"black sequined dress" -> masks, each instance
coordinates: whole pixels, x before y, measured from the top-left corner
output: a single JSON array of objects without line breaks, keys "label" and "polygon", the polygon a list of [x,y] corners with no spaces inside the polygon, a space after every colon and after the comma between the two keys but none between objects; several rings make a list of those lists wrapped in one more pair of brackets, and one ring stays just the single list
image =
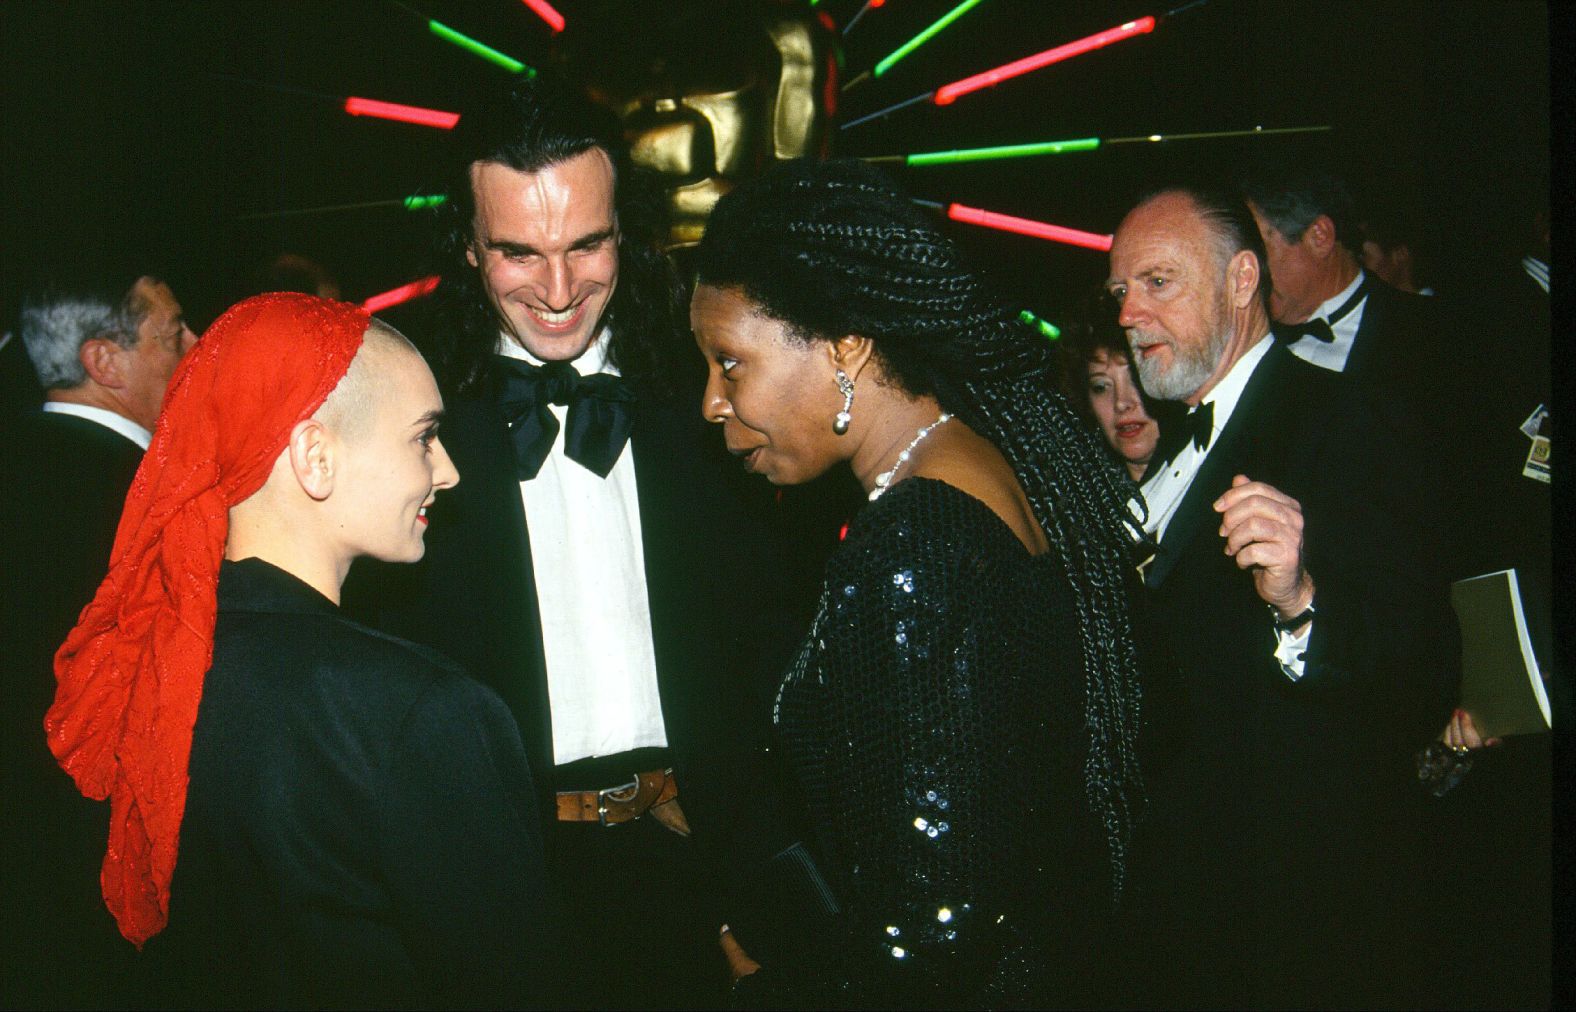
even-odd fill
[{"label": "black sequined dress", "polygon": [[762,977],[775,1001],[897,1007],[1080,1004],[1089,999],[1100,940],[1108,925],[1110,886],[1105,840],[1084,796],[1083,670],[1071,586],[1054,555],[1032,556],[1001,519],[982,502],[939,480],[913,478],[900,483],[860,513],[829,565],[818,617],[778,696],[775,719],[810,806],[828,876],[843,910],[830,928],[819,929],[807,963]]}]

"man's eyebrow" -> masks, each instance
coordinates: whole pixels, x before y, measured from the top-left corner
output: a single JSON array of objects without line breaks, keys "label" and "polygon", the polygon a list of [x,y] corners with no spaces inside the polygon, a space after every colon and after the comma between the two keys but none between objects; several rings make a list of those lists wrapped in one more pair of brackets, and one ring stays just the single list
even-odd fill
[{"label": "man's eyebrow", "polygon": [[[531,245],[507,240],[489,238],[483,241],[486,248],[511,255],[535,255],[540,252]],[[613,225],[574,239],[569,245],[569,250],[580,250],[598,245],[612,238],[617,233]]]},{"label": "man's eyebrow", "polygon": [[597,245],[613,237],[615,230],[610,226],[581,237],[570,244],[570,249],[575,250],[587,248]]},{"label": "man's eyebrow", "polygon": [[[1177,271],[1174,266],[1166,264],[1150,266],[1136,272],[1132,277],[1141,279],[1166,274],[1173,274]],[[1112,277],[1107,279],[1105,283],[1106,287],[1124,283],[1124,279]]]},{"label": "man's eyebrow", "polygon": [[425,413],[412,423],[412,427],[435,427],[441,423],[445,416],[445,411],[442,409],[435,409]]},{"label": "man's eyebrow", "polygon": [[530,255],[539,252],[534,248],[527,244],[498,239],[487,238],[484,242],[484,246],[488,249],[509,254],[522,255]]}]

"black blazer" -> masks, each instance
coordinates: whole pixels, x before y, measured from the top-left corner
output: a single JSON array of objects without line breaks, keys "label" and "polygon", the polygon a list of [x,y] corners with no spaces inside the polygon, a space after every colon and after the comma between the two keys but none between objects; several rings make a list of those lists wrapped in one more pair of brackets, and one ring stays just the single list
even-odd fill
[{"label": "black blazer", "polygon": [[543,849],[530,774],[514,723],[496,696],[431,651],[357,625],[308,585],[259,559],[222,565],[213,654],[193,734],[187,799],[167,925],[143,950],[148,1004],[260,1007],[516,1006],[542,999],[545,968],[538,964],[552,929],[545,919]]},{"label": "black blazer", "polygon": [[[637,398],[630,448],[634,455],[648,593],[663,715],[683,805],[698,841],[731,831],[741,799],[757,796],[770,709],[764,690],[785,664],[810,602],[795,607],[781,597],[792,565],[770,527],[738,467],[698,413],[699,394],[692,399]],[[448,654],[499,693],[514,712],[547,806],[554,788],[551,722],[536,584],[522,500],[506,422],[491,398],[450,397],[441,436],[461,476],[457,487],[439,494],[431,511],[425,559],[410,568],[358,563],[346,593],[361,608],[375,607],[380,625]]]},{"label": "black blazer", "polygon": [[126,493],[144,453],[133,441],[97,423],[69,415],[34,411],[6,424],[6,451],[0,454],[0,511],[12,528],[0,541],[0,668],[5,674],[3,752],[0,769],[9,817],[3,819],[5,874],[0,912],[8,925],[0,967],[4,993],[22,1004],[99,1005],[113,1002],[108,987],[132,948],[119,937],[100,897],[97,875],[107,833],[106,807],[84,799],[56,763],[46,744],[42,721],[55,693],[52,657],[103,579]]},{"label": "black blazer", "polygon": [[[1420,464],[1398,449],[1392,434],[1352,384],[1297,359],[1278,344],[1259,363],[1235,410],[1174,515],[1147,571],[1144,628],[1163,741],[1155,782],[1158,806],[1218,810],[1218,819],[1240,819],[1250,840],[1274,846],[1282,834],[1324,840],[1331,826],[1309,825],[1368,796],[1378,784],[1397,789],[1408,780],[1408,757],[1442,728],[1455,695],[1457,642],[1442,586],[1418,577],[1414,528],[1427,521],[1418,492]],[[1274,486],[1301,502],[1305,517],[1305,563],[1315,582],[1317,613],[1302,679],[1289,681],[1273,657],[1275,642],[1269,611],[1224,548],[1213,503],[1238,473]]]},{"label": "black blazer", "polygon": [[[1136,841],[1139,878],[1162,939],[1184,951],[1177,964],[1160,961],[1159,1003],[1272,1004],[1313,1000],[1294,982],[1351,971],[1357,983],[1328,985],[1339,1005],[1383,977],[1355,968],[1388,922],[1367,907],[1414,843],[1411,810],[1420,800],[1410,757],[1445,726],[1458,682],[1458,638],[1441,584],[1421,576],[1414,527],[1427,521],[1417,494],[1422,464],[1397,450],[1394,435],[1343,376],[1304,363],[1277,344],[1265,355],[1161,539],[1135,619],[1145,663],[1150,817]],[[1305,518],[1305,563],[1316,584],[1316,614],[1303,677],[1293,683],[1277,664],[1271,613],[1224,548],[1213,504],[1238,473],[1271,484],[1301,502]]]}]

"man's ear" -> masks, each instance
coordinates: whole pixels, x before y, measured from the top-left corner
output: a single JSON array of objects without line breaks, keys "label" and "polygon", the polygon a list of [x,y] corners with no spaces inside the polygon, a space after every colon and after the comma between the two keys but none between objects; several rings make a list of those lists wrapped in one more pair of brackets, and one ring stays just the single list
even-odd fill
[{"label": "man's ear", "polygon": [[1329,216],[1320,214],[1310,223],[1300,241],[1307,244],[1316,257],[1321,259],[1328,257],[1337,245],[1336,229],[1333,221]]},{"label": "man's ear", "polygon": [[92,338],[82,343],[78,353],[78,359],[89,379],[100,386],[111,389],[119,389],[125,386],[121,357],[122,348],[113,341],[105,338]]},{"label": "man's ear", "polygon": [[1249,250],[1241,250],[1236,253],[1228,263],[1227,274],[1230,299],[1234,308],[1241,309],[1251,304],[1257,296],[1257,291],[1261,281],[1261,269],[1257,257]]},{"label": "man's ear", "polygon": [[329,430],[319,420],[310,418],[297,423],[291,431],[286,448],[290,469],[303,491],[316,502],[326,500],[333,491],[338,461],[338,447]]},{"label": "man's ear", "polygon": [[874,344],[869,338],[860,335],[848,334],[827,345],[827,353],[835,368],[840,368],[857,382],[861,372],[873,356]]},{"label": "man's ear", "polygon": [[469,265],[474,268],[478,266],[479,262],[473,244],[467,243],[465,250],[465,257]]}]

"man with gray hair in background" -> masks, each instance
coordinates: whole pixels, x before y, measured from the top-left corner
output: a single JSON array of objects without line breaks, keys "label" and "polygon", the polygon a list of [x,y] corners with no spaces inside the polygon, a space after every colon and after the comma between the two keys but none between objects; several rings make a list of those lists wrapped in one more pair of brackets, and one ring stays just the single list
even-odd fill
[{"label": "man with gray hair in background", "polygon": [[7,447],[0,459],[0,505],[12,531],[0,544],[0,637],[5,657],[4,795],[8,807],[5,853],[7,876],[0,916],[11,926],[0,950],[4,995],[18,1003],[103,1004],[119,948],[114,946],[114,927],[97,896],[94,849],[103,836],[103,814],[69,788],[45,745],[42,720],[55,691],[51,657],[104,577],[123,502],[148,442],[167,386],[182,355],[196,340],[170,287],[154,277],[127,273],[117,283],[104,283],[105,274],[47,285],[23,298],[14,337],[23,343],[43,391],[43,408],[24,412],[7,425]]}]

